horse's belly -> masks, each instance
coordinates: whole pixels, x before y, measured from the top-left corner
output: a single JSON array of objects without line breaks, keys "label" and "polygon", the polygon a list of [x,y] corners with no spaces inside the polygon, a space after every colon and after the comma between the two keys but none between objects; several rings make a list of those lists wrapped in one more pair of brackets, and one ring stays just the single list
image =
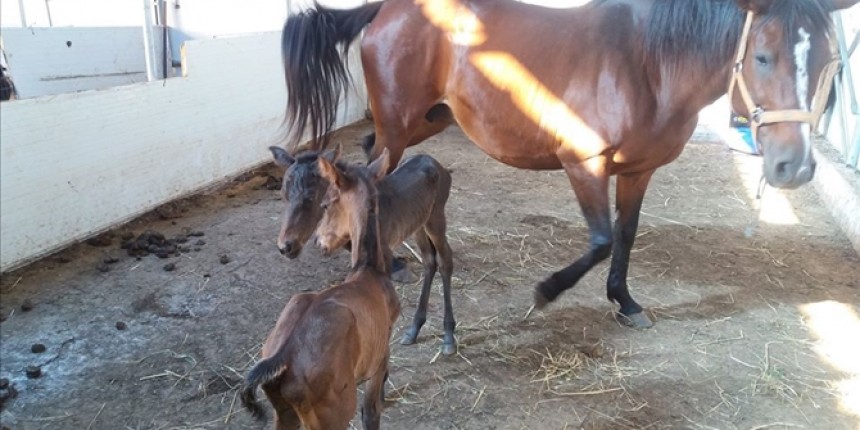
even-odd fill
[{"label": "horse's belly", "polygon": [[[532,125],[519,123],[515,120],[477,114],[464,103],[451,100],[449,104],[459,125],[468,137],[489,156],[501,162],[514,167],[533,170],[552,170],[563,168],[557,154],[558,144],[541,135],[540,130]],[[499,112],[504,107],[496,106],[492,112]]]}]

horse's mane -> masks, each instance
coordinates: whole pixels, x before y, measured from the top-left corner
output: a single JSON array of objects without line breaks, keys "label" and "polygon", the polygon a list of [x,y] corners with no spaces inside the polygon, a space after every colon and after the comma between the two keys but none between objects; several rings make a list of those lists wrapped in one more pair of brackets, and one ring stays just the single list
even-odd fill
[{"label": "horse's mane", "polygon": [[[726,64],[735,53],[745,15],[734,0],[656,0],[647,19],[643,40],[644,56],[647,66],[675,70],[680,66],[693,66],[703,70],[712,70]],[[787,1],[774,1],[763,18],[762,25],[776,18],[782,23],[785,33],[783,39],[789,44],[793,44],[799,35],[791,32],[801,24],[811,33],[830,32],[832,25],[829,16],[822,7],[820,0],[791,0]]]}]

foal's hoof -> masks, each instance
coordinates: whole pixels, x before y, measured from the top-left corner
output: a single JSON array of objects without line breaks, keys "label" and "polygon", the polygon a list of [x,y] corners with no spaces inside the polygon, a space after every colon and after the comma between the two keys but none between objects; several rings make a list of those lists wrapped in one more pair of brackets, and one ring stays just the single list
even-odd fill
[{"label": "foal's hoof", "polygon": [[542,291],[542,287],[547,281],[544,281],[537,286],[534,291],[533,295],[534,299],[534,303],[535,309],[542,309],[549,304],[552,300],[546,297],[546,296]]},{"label": "foal's hoof", "polygon": [[646,312],[642,311],[637,313],[629,315],[626,315],[616,311],[616,320],[622,324],[629,327],[636,329],[646,329],[652,327],[653,323],[645,313]]},{"label": "foal's hoof", "polygon": [[402,345],[411,345],[415,344],[417,336],[417,334],[414,334],[408,331],[408,332],[404,333],[400,341],[401,346]]},{"label": "foal's hoof", "polygon": [[451,344],[447,343],[443,343],[442,348],[442,354],[446,356],[454,355],[457,351],[457,346],[455,343]]}]

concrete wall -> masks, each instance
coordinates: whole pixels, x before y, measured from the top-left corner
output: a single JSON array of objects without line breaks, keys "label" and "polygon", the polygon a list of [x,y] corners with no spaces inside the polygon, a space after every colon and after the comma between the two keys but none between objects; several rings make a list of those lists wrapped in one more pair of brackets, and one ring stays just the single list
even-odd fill
[{"label": "concrete wall", "polygon": [[[146,81],[147,79],[142,26],[132,27],[53,27],[5,28],[2,33],[5,50],[13,78],[21,99],[86,90],[102,89]],[[161,52],[161,31],[153,35],[159,52]],[[162,55],[156,55],[156,69],[161,73]]]},{"label": "concrete wall", "polygon": [[[187,76],[108,89],[34,98],[3,103],[0,124],[0,271],[7,271],[67,245],[127,221],[166,202],[187,195],[269,160],[268,146],[281,143],[285,95],[279,45],[280,33],[273,32],[240,37],[193,41],[186,43],[183,58]],[[340,124],[344,125],[362,118],[366,104],[363,86],[358,94],[352,94],[341,110]],[[351,63],[358,83],[363,81],[355,52]]]}]

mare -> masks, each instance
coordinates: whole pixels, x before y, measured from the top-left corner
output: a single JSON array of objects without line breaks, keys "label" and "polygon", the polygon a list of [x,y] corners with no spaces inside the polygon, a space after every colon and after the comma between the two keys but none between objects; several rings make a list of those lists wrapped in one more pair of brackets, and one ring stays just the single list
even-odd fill
[{"label": "mare", "polygon": [[358,384],[367,381],[362,408],[362,419],[365,429],[378,429],[383,405],[384,385],[388,371],[390,333],[400,311],[399,298],[389,278],[384,245],[380,242],[376,180],[387,172],[389,156],[387,151],[367,167],[352,167],[342,170],[321,156],[318,160],[321,173],[332,184],[330,192],[338,195],[336,206],[350,218],[351,270],[344,283],[316,292],[296,294],[289,301],[263,345],[262,358],[247,374],[241,397],[242,404],[255,416],[262,419],[265,413],[255,398],[255,389],[261,385],[275,412],[274,426],[276,430],[296,429],[301,425],[310,430],[346,430],[355,414]]},{"label": "mare", "polygon": [[[442,353],[448,356],[457,351],[454,330],[456,325],[451,298],[451,280],[453,269],[453,255],[447,240],[447,223],[445,209],[451,186],[451,175],[438,161],[427,155],[419,154],[407,158],[392,172],[375,184],[378,190],[381,241],[386,246],[385,258],[392,258],[391,249],[412,234],[420,251],[424,270],[422,288],[412,325],[402,337],[401,344],[414,344],[421,329],[426,320],[427,308],[433,279],[438,268],[441,274],[444,306]],[[318,169],[318,159],[322,158],[344,169],[346,165],[338,160],[340,147],[320,153],[312,150],[305,151],[292,158],[284,148],[270,146],[275,163],[285,169],[281,194],[286,205],[277,244],[281,253],[289,258],[297,258],[304,244],[319,227],[318,240],[326,255],[340,248],[350,249],[348,215],[341,211],[323,210],[324,196],[329,184]],[[325,214],[330,214],[323,223],[326,227],[320,226]]]},{"label": "mare", "polygon": [[[577,283],[593,266],[611,256],[606,297],[619,305],[619,320],[636,328],[653,325],[628,290],[627,273],[643,198],[654,171],[677,158],[696,127],[699,110],[729,92],[734,110],[752,119],[754,134],[763,154],[763,173],[769,184],[781,188],[795,188],[811,180],[815,170],[809,134],[820,116],[838,61],[834,60],[832,25],[828,12],[854,5],[859,0],[595,0],[578,8],[552,9],[511,0],[386,0],[348,9],[313,8],[287,18],[281,39],[288,96],[286,114],[294,143],[308,130],[316,148],[326,148],[336,119],[338,102],[350,83],[346,59],[349,44],[363,31],[360,53],[375,130],[370,160],[388,148],[394,167],[407,147],[419,143],[456,122],[474,143],[495,160],[523,169],[564,169],[589,227],[590,245],[584,255],[539,283],[534,292],[535,305],[541,308]],[[609,177],[616,176],[614,228],[610,210]]]}]

